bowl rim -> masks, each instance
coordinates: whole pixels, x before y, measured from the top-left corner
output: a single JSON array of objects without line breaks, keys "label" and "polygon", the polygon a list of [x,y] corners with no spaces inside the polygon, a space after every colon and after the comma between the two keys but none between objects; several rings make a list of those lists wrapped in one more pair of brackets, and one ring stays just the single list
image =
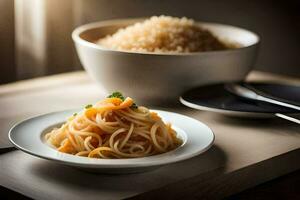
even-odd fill
[{"label": "bowl rim", "polygon": [[211,22],[200,21],[196,21],[196,24],[208,25],[213,26],[220,26],[228,28],[238,29],[254,36],[256,40],[254,43],[249,45],[231,49],[200,52],[179,53],[173,52],[168,53],[164,52],[165,53],[149,52],[138,52],[122,50],[118,50],[105,47],[86,40],[81,38],[80,34],[91,29],[95,29],[95,28],[108,26],[123,23],[132,23],[142,21],[148,18],[142,17],[144,18],[131,18],[115,19],[93,22],[81,25],[77,27],[73,30],[71,35],[74,42],[90,48],[97,49],[103,51],[115,53],[130,54],[144,55],[157,56],[193,56],[197,55],[216,54],[222,54],[226,53],[239,51],[245,49],[251,48],[259,45],[261,40],[259,35],[249,30],[239,27],[231,25],[219,23]]}]

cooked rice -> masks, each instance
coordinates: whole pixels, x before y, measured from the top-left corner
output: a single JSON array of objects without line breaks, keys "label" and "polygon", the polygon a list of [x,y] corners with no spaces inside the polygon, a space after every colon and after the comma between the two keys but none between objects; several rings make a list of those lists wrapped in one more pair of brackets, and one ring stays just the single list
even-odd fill
[{"label": "cooked rice", "polygon": [[99,39],[96,43],[107,48],[118,50],[132,51],[137,52],[173,53],[171,52],[179,53],[198,52],[220,50],[228,49],[228,47],[217,38],[209,31],[196,24],[192,19],[171,17],[169,16],[154,16],[149,19],[139,23],[120,29],[115,33]]}]

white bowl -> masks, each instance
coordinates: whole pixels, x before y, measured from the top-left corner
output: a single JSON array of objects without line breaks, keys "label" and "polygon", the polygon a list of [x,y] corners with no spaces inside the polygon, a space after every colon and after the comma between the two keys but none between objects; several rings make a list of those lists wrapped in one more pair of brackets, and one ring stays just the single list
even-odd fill
[{"label": "white bowl", "polygon": [[98,39],[108,34],[112,34],[118,29],[132,24],[143,19],[125,19],[121,20],[114,20],[99,22],[83,25],[75,29],[72,34],[81,63],[91,77],[103,86],[109,92],[116,91],[120,91],[127,95],[136,98],[138,103],[153,104],[162,104],[177,101],[181,93],[190,88],[201,85],[226,81],[242,81],[252,68],[256,57],[259,41],[259,37],[255,34],[247,30],[227,25],[213,23],[197,22],[203,27],[209,30],[221,40],[240,44],[241,48],[219,51],[189,53],[164,53],[159,54],[155,53],[140,53],[125,51],[119,51],[106,48],[93,43]]}]

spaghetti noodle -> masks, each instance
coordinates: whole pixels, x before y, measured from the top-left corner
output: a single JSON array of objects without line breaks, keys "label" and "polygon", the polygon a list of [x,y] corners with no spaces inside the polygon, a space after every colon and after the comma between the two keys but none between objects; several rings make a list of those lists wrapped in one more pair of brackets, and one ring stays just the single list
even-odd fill
[{"label": "spaghetti noodle", "polygon": [[93,105],[86,106],[85,110],[79,114],[75,114],[71,117],[59,128],[54,129],[45,135],[46,141],[57,149],[58,151],[75,155],[96,158],[135,158],[148,156],[167,152],[176,148],[181,145],[182,141],[177,136],[176,132],[172,129],[171,124],[165,124],[159,116],[154,112],[149,111],[146,107],[136,106],[132,99],[128,97],[126,99],[119,93],[117,92],[107,98]]}]

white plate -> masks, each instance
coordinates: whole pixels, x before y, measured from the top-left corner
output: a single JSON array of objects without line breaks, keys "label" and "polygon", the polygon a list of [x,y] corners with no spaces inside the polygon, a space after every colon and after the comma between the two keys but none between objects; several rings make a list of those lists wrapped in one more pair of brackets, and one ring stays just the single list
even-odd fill
[{"label": "white plate", "polygon": [[51,129],[54,126],[62,123],[76,111],[72,110],[59,112],[51,113],[31,118],[23,121],[15,125],[9,132],[9,139],[17,148],[25,152],[38,157],[59,162],[60,163],[96,172],[109,173],[131,173],[149,170],[163,165],[180,161],[199,155],[211,147],[214,140],[214,135],[210,128],[201,122],[189,117],[179,114],[165,111],[155,110],[163,119],[166,122],[171,122],[178,135],[184,140],[183,145],[172,151],[158,155],[141,158],[119,159],[102,159],[81,157],[59,152],[45,143],[43,138],[45,133]]}]

